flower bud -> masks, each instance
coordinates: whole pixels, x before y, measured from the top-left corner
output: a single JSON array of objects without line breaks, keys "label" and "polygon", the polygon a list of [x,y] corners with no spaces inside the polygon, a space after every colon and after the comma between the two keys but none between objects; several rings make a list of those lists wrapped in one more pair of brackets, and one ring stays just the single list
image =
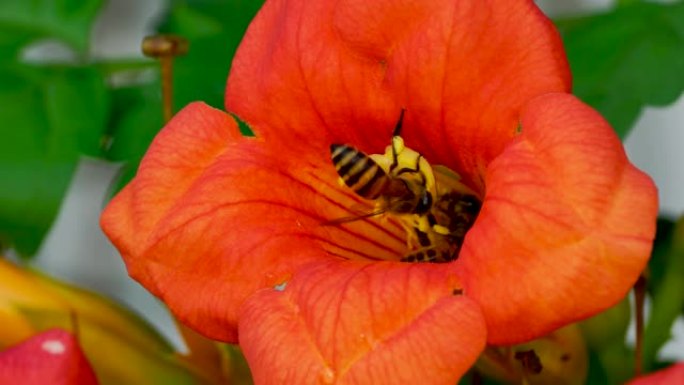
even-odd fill
[{"label": "flower bud", "polygon": [[6,348],[45,330],[57,327],[70,331],[77,337],[101,384],[195,384],[208,382],[201,370],[176,352],[148,323],[126,309],[97,294],[62,283],[32,271],[19,268],[6,260],[0,258],[0,326],[0,349]]},{"label": "flower bud", "polygon": [[477,370],[486,376],[510,383],[520,383],[525,380],[527,384],[534,385],[550,384],[559,385],[583,385],[588,373],[588,357],[585,344],[578,327],[573,324],[557,330],[546,336],[524,344],[502,347],[488,347],[480,358],[476,365]]},{"label": "flower bud", "polygon": [[41,385],[45,384],[60,385],[97,385],[98,383],[92,368],[83,354],[75,337],[69,332],[59,329],[53,329],[38,334],[19,344],[0,352],[0,384]]}]

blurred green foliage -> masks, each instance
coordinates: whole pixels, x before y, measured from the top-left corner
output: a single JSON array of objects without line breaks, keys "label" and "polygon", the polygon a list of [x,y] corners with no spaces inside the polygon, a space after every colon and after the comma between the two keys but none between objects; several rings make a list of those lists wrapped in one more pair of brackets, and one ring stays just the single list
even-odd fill
[{"label": "blurred green foliage", "polygon": [[[88,56],[91,29],[103,2],[99,0],[42,0],[38,1],[0,1],[0,119],[3,123],[0,144],[0,177],[7,188],[0,189],[0,248],[14,248],[21,256],[29,258],[35,254],[56,216],[79,160],[84,155],[122,163],[122,170],[112,192],[123,187],[132,177],[146,149],[162,125],[160,80],[156,63],[150,59],[96,61]],[[222,109],[224,88],[232,57],[243,34],[262,2],[250,0],[178,0],[171,3],[158,28],[158,32],[178,34],[190,40],[190,52],[174,62],[174,93],[176,110],[194,100],[201,100]],[[23,58],[23,52],[34,43],[46,40],[63,44],[72,51],[74,59],[60,62],[30,63]],[[122,74],[137,79],[129,84],[120,84],[111,80]]]},{"label": "blurred green foliage", "polygon": [[648,291],[652,299],[651,308],[644,334],[644,368],[649,369],[657,365],[657,354],[660,349],[671,337],[672,326],[677,317],[683,314],[684,307],[684,215],[675,223],[665,220],[659,220],[659,229],[652,258],[649,262]]},{"label": "blurred green foliage", "polygon": [[91,25],[102,5],[102,0],[31,0],[27,1],[0,1],[0,60],[18,59],[19,53],[27,44],[41,38],[52,38],[57,39],[70,46],[80,55],[85,55],[89,44]]},{"label": "blurred green foliage", "polygon": [[0,83],[0,119],[3,123],[3,132],[0,144],[0,174],[4,185],[12,187],[0,189],[0,236],[4,243],[12,244],[21,254],[28,255],[35,253],[59,208],[80,155],[97,156],[108,115],[109,97],[101,75],[90,67],[16,67],[4,69]]},{"label": "blurred green foliage", "polygon": [[634,372],[634,351],[626,345],[625,338],[632,315],[628,298],[625,298],[615,306],[603,312],[580,323],[581,328],[590,353],[590,363],[587,384],[622,384],[632,377]]},{"label": "blurred green foliage", "polygon": [[[171,4],[158,29],[160,33],[174,34],[185,37],[190,43],[189,53],[174,59],[174,106],[176,111],[191,102],[200,100],[216,108],[223,109],[224,88],[234,53],[249,23],[263,2],[252,0],[174,0]],[[161,87],[159,75],[157,72],[154,78],[145,84],[113,89],[113,117],[109,129],[110,146],[105,152],[105,159],[124,163],[121,174],[113,191],[118,191],[134,176],[139,162],[153,138],[163,123],[160,113],[162,106],[160,91]]]},{"label": "blurred green foliage", "polygon": [[0,120],[3,124],[0,146],[0,177],[4,187],[0,191],[0,244],[14,247],[21,255],[30,256],[36,252],[56,215],[80,156],[84,155],[97,156],[108,115],[109,96],[102,75],[90,66],[79,63],[34,65],[21,62],[21,53],[29,43],[46,38],[59,41],[71,48],[77,58],[83,58],[87,51],[90,29],[102,1],[45,0],[41,1],[0,1],[0,110]]},{"label": "blurred green foliage", "polygon": [[217,108],[223,109],[225,86],[233,56],[249,23],[264,2],[260,0],[232,0],[228,1],[212,0],[173,0],[169,12],[160,27],[160,32],[177,34],[190,40],[190,50],[187,55],[178,58],[174,65],[174,102],[177,110],[191,102],[201,100]]},{"label": "blurred green foliage", "polygon": [[[659,219],[653,253],[646,271],[647,293],[651,299],[651,306],[645,313],[646,324],[643,338],[642,363],[644,371],[651,371],[668,365],[658,359],[657,354],[671,338],[672,327],[677,317],[681,316],[684,309],[684,237],[684,216],[676,222],[666,219]],[[627,344],[625,339],[628,323],[633,312],[626,297],[621,303],[581,323],[585,339],[590,348],[591,358],[588,384],[622,384],[629,380],[634,374],[635,347]]]},{"label": "blurred green foliage", "polygon": [[664,4],[634,1],[627,1],[608,13],[555,21],[563,37],[574,78],[574,93],[602,113],[621,137],[625,136],[634,124],[643,108],[648,105],[665,106],[675,101],[684,89],[684,2]]}]

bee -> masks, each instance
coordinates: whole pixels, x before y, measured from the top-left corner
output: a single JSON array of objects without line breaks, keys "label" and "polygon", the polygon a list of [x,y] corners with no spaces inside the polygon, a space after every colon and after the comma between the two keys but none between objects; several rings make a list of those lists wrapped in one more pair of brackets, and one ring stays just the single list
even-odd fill
[{"label": "bee", "polygon": [[475,220],[480,208],[480,200],[474,192],[460,182],[457,174],[442,166],[432,167],[421,154],[405,146],[403,139],[400,135],[404,114],[403,108],[393,133],[392,139],[384,154],[366,154],[353,146],[345,144],[331,144],[330,149],[332,162],[340,178],[341,183],[349,188],[362,198],[376,202],[373,212],[358,216],[330,221],[328,224],[337,224],[378,215],[389,215],[397,218],[407,232],[407,244],[410,252],[400,260],[407,262],[448,262],[456,258],[466,232]]}]

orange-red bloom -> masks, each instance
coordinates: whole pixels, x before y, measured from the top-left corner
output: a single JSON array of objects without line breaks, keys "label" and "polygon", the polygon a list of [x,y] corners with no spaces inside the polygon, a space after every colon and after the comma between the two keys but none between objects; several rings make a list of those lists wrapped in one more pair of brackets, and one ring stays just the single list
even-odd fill
[{"label": "orange-red bloom", "polygon": [[[135,179],[110,203],[102,218],[103,228],[122,253],[131,275],[164,300],[181,319],[210,337],[241,343],[258,383],[453,383],[471,364],[485,343],[514,343],[528,340],[614,305],[627,292],[647,261],[654,232],[657,201],[652,181],[628,162],[618,137],[598,114],[569,94],[570,77],[561,42],[550,21],[528,0],[375,1],[355,0],[336,1],[268,0],[250,27],[235,58],[226,93],[226,108],[250,124],[257,138],[241,137],[231,116],[197,102],[185,108],[162,131],[151,146]],[[454,169],[484,199],[481,213],[465,238],[458,260],[445,264],[399,263],[407,248],[405,230],[394,221],[370,218],[327,227],[324,222],[350,215],[361,200],[352,190],[340,186],[328,152],[331,143],[347,143],[369,154],[384,152],[401,108],[406,110],[402,135],[407,145],[422,154],[430,163]]]},{"label": "orange-red bloom", "polygon": [[15,346],[0,352],[0,384],[42,385],[47,384],[62,385],[97,385],[98,383],[93,370],[85,357],[73,335],[63,330],[57,329],[52,329],[34,336]]},{"label": "orange-red bloom", "polygon": [[684,384],[684,363],[678,363],[672,365],[669,367],[650,374],[639,377],[629,382],[627,385],[659,385]]}]

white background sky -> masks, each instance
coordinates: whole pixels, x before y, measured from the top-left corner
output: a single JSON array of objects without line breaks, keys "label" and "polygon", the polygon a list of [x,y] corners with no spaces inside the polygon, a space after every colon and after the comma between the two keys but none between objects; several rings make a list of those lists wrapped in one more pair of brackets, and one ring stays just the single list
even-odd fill
[{"label": "white background sky", "polygon": [[[98,218],[110,183],[117,170],[116,166],[85,158],[80,165],[56,222],[41,250],[37,262],[38,266],[51,274],[90,288],[103,292],[127,304],[154,322],[177,345],[181,344],[170,319],[161,305],[136,283],[128,278],[122,260],[98,228]],[[662,212],[672,218],[684,214],[684,182],[682,167],[684,160],[681,149],[684,142],[684,98],[680,98],[678,102],[666,108],[647,108],[640,118],[635,128],[626,141],[627,152],[633,162],[652,176],[659,188]],[[139,44],[143,37],[151,32],[150,21],[164,9],[166,2],[159,0],[111,0],[94,27],[93,54],[100,57],[140,57]],[[603,0],[546,0],[537,2],[550,16],[582,13],[609,7],[612,2]],[[681,319],[676,327],[677,341],[668,345],[662,353],[669,357],[677,357],[684,361],[684,323]]]}]

